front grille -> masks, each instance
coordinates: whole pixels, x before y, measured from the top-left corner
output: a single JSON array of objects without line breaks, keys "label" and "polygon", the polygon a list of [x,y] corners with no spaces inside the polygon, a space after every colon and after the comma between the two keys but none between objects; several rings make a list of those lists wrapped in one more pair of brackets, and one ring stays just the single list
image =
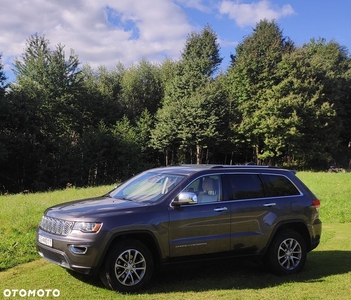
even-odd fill
[{"label": "front grille", "polygon": [[74,222],[70,221],[67,221],[54,218],[45,216],[44,215],[39,226],[43,230],[53,234],[62,235],[64,236],[69,234],[73,228]]},{"label": "front grille", "polygon": [[61,266],[66,268],[70,268],[67,258],[65,254],[60,252],[54,252],[46,249],[42,247],[40,247],[39,251],[39,255],[48,260]]}]

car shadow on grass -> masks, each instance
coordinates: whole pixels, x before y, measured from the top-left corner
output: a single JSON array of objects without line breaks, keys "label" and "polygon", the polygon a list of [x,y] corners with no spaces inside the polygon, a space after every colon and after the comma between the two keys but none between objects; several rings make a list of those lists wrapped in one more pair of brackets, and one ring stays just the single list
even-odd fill
[{"label": "car shadow on grass", "polygon": [[76,272],[66,269],[65,270],[68,274],[68,276],[71,276],[80,281],[86,284],[99,288],[105,288],[105,286],[100,279],[98,275],[88,275]]},{"label": "car shadow on grass", "polygon": [[237,289],[261,289],[269,287],[276,286],[289,282],[323,282],[325,277],[347,273],[351,271],[351,251],[316,251],[308,254],[307,262],[303,271],[299,274],[286,276],[278,276],[269,272],[259,263],[244,259],[221,260],[202,263],[197,263],[192,265],[172,267],[155,275],[146,292],[149,293],[163,293],[192,291],[196,292],[201,291]]},{"label": "car shadow on grass", "polygon": [[[148,294],[180,292],[195,292],[217,290],[263,289],[268,287],[277,286],[289,282],[323,282],[325,277],[347,273],[351,271],[351,251],[314,251],[308,254],[307,262],[303,271],[299,274],[286,276],[277,276],[269,272],[259,263],[246,259],[225,259],[177,265],[171,266],[155,274],[145,290],[138,291],[139,294],[147,293]],[[77,279],[86,283],[101,288],[105,288],[98,276],[90,276],[69,272],[73,276]]]}]

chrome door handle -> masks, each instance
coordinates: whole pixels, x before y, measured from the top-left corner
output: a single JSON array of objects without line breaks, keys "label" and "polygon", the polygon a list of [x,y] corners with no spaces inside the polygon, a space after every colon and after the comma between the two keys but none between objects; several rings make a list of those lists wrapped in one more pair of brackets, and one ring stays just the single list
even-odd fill
[{"label": "chrome door handle", "polygon": [[227,207],[223,207],[221,208],[217,208],[213,210],[217,212],[227,211],[228,210]]},{"label": "chrome door handle", "polygon": [[274,202],[270,203],[267,203],[262,206],[266,207],[269,207],[276,206],[276,203],[272,203]]}]

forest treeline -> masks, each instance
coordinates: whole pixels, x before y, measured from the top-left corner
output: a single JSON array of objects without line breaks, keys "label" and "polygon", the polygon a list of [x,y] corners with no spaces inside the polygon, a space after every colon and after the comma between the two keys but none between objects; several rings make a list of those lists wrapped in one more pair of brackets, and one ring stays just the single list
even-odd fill
[{"label": "forest treeline", "polygon": [[34,35],[29,37],[22,55],[13,60],[14,83],[8,84],[0,57],[0,191],[14,193],[25,190],[40,191],[63,188],[67,185],[86,186],[109,184],[123,180],[147,168],[179,163],[198,163],[241,164],[249,162],[282,166],[297,169],[327,169],[332,163],[348,169],[351,156],[351,59],[346,48],[336,42],[318,38],[297,47],[290,38],[286,37],[275,21],[261,20],[233,51],[230,65],[225,72],[219,70],[222,60],[216,34],[208,25],[200,32],[193,32],[188,35],[179,60],[166,60],[158,64],[143,60],[127,68],[116,59],[116,66],[112,70],[102,65],[96,69],[80,64],[78,55],[72,49],[68,56],[63,45],[58,44],[52,50],[45,36]]}]

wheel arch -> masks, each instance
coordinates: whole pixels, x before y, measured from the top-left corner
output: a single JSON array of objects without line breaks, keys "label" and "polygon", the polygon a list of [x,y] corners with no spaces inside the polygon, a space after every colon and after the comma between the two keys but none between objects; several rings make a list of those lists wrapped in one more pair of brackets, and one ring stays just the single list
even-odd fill
[{"label": "wheel arch", "polygon": [[156,239],[153,234],[147,231],[132,231],[130,232],[118,233],[111,237],[109,242],[100,260],[99,264],[99,268],[102,266],[106,258],[113,247],[117,244],[124,240],[131,239],[137,240],[144,244],[150,251],[156,268],[160,263],[161,252]]},{"label": "wheel arch", "polygon": [[309,231],[307,225],[303,222],[297,220],[295,221],[290,221],[282,222],[276,226],[275,230],[271,236],[268,244],[264,251],[266,253],[270,246],[276,235],[288,230],[292,230],[295,231],[301,235],[305,242],[307,250],[307,252],[311,251],[311,239]]}]

